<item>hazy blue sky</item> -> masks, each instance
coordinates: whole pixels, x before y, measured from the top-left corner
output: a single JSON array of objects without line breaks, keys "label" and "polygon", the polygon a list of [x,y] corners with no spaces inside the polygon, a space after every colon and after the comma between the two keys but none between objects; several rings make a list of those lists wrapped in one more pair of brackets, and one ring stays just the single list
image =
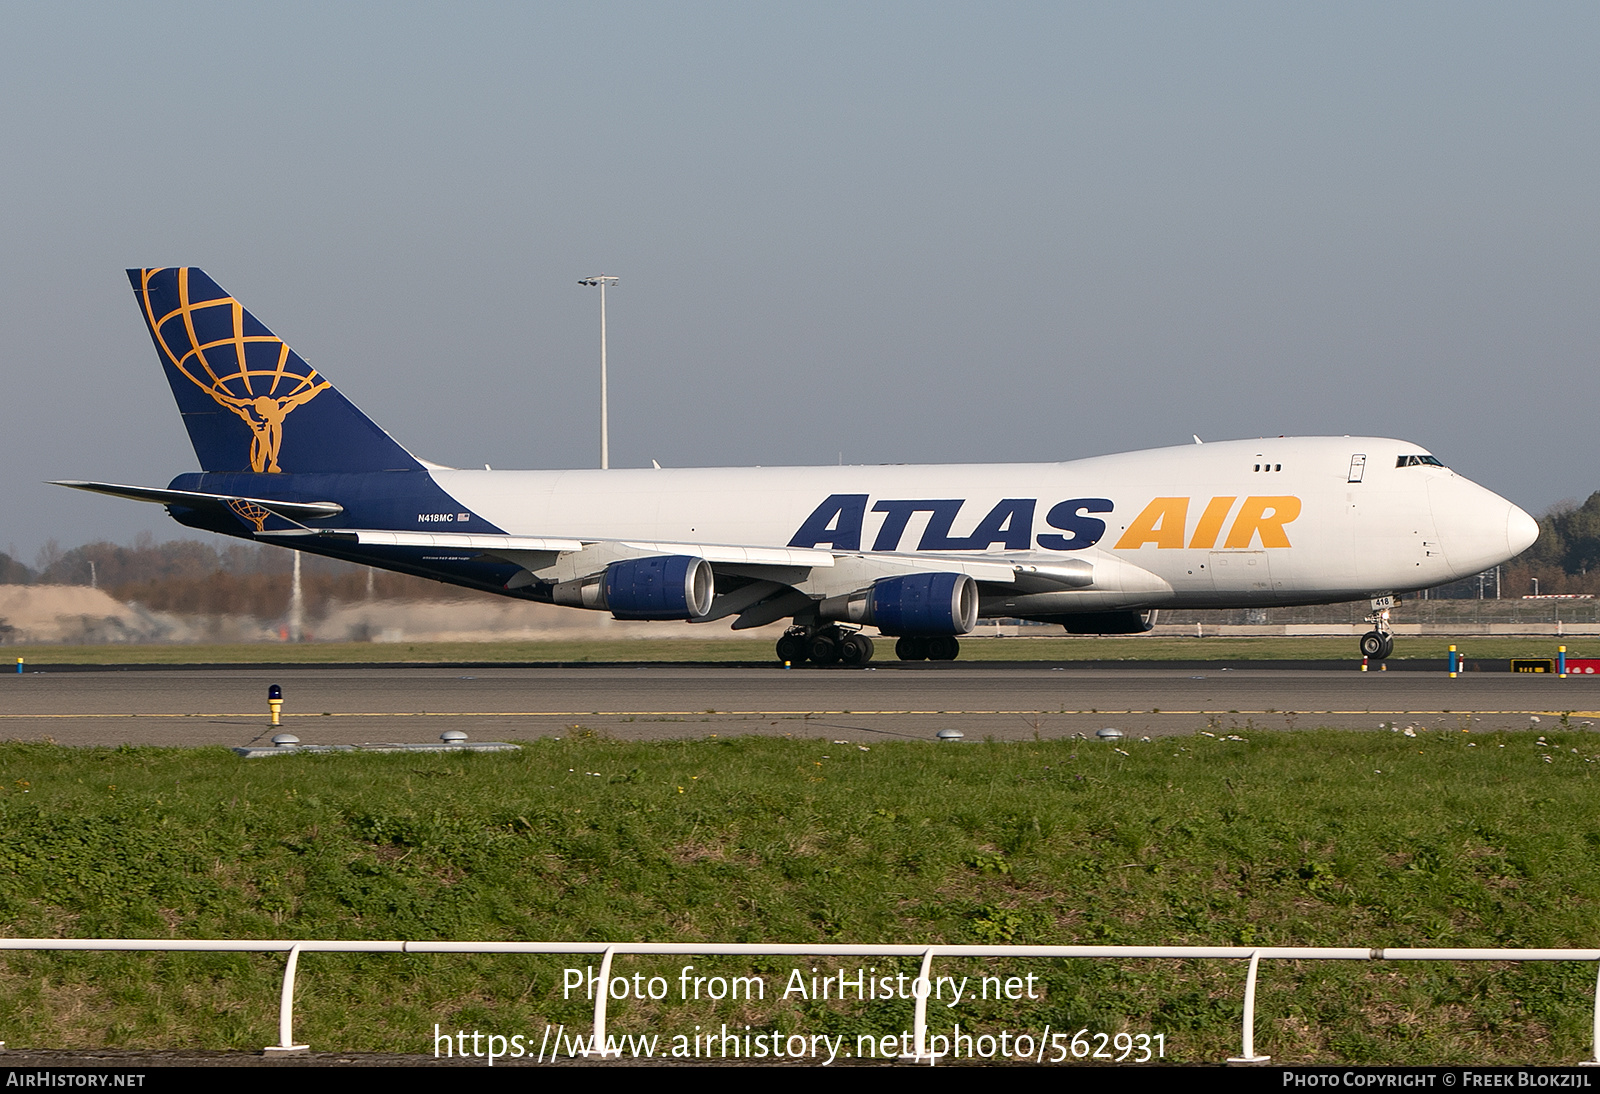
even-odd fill
[{"label": "hazy blue sky", "polygon": [[1533,510],[1600,488],[1600,4],[636,4],[0,4],[0,331],[0,546],[31,562],[41,542],[181,534],[159,509],[40,485],[61,476],[159,484],[197,466],[122,272],[133,265],[200,264],[404,444],[426,459],[465,466],[556,467],[597,463],[597,293],[575,281],[601,271],[623,278],[609,298],[614,466],[1039,460],[1259,434],[1377,433],[1414,439],[1466,474]]}]

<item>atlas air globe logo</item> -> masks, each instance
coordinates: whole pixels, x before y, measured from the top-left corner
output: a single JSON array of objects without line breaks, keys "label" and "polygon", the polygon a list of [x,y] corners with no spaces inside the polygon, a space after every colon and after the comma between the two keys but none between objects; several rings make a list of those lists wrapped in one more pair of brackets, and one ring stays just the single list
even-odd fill
[{"label": "atlas air globe logo", "polygon": [[[306,362],[256,320],[230,295],[210,292],[215,286],[202,276],[196,289],[205,299],[192,299],[190,269],[142,269],[142,299],[148,323],[165,361],[218,404],[239,417],[250,431],[249,461],[252,472],[281,473],[279,459],[284,439],[284,424],[289,415],[331,386]],[[154,290],[153,281],[160,275],[177,282],[175,304],[157,315],[155,297],[168,294]]]}]

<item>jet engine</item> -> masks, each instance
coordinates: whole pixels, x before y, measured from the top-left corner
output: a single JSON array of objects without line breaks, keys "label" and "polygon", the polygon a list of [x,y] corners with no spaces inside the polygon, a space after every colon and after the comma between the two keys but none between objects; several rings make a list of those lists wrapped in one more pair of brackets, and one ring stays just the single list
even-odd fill
[{"label": "jet engine", "polygon": [[819,614],[825,619],[875,626],[887,635],[957,635],[969,633],[976,625],[979,599],[976,582],[969,575],[953,573],[926,573],[880,579],[867,590],[826,599],[819,605]]},{"label": "jet engine", "polygon": [[615,617],[621,619],[685,620],[700,617],[709,613],[714,593],[714,576],[710,565],[705,559],[686,556],[660,556],[616,562],[607,568],[604,582],[606,605]]},{"label": "jet engine", "polygon": [[609,611],[618,619],[641,620],[689,620],[701,618],[709,613],[715,592],[715,582],[711,565],[705,559],[689,556],[656,556],[618,561],[609,565],[603,573],[585,579],[560,583],[551,591],[554,603]]}]

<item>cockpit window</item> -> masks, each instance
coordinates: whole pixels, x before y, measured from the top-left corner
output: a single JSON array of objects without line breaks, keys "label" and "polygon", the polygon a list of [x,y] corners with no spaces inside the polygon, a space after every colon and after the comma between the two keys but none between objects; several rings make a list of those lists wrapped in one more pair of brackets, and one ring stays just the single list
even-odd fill
[{"label": "cockpit window", "polygon": [[1440,460],[1431,455],[1402,455],[1397,458],[1397,467],[1421,466],[1445,467]]}]

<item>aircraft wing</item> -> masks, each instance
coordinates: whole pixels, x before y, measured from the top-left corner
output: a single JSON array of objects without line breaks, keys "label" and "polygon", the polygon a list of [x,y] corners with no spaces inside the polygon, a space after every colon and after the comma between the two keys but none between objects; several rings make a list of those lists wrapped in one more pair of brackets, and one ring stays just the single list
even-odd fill
[{"label": "aircraft wing", "polygon": [[418,546],[476,552],[524,565],[533,574],[550,568],[552,563],[541,556],[560,555],[566,563],[561,573],[545,575],[553,579],[572,579],[622,558],[679,555],[703,559],[730,576],[763,577],[795,577],[794,571],[848,566],[849,561],[865,562],[887,574],[936,570],[966,574],[981,582],[1013,584],[1020,575],[1058,587],[1089,584],[1088,564],[1069,562],[1039,563],[947,554],[866,554],[806,548],[705,544],[433,532],[400,532],[377,529],[297,529],[257,533],[257,539],[288,540],[310,536],[340,539],[375,546]]},{"label": "aircraft wing", "polygon": [[1081,558],[1039,558],[1026,552],[1003,556],[932,552],[899,554],[847,552],[808,548],[438,532],[402,532],[380,529],[298,529],[256,533],[259,539],[292,545],[292,540],[321,537],[374,546],[435,548],[500,559],[522,567],[505,585],[510,590],[541,583],[573,588],[590,584],[611,565],[624,560],[668,556],[704,559],[716,575],[716,593],[708,611],[694,618],[699,623],[737,616],[734,629],[759,627],[793,614],[812,602],[860,592],[882,579],[934,572],[964,574],[978,584],[984,594],[1011,597],[1081,591],[1101,596],[1171,591],[1160,578],[1105,552],[1090,550]]},{"label": "aircraft wing", "polygon": [[693,617],[698,623],[735,616],[734,629],[760,627],[800,611],[811,603],[859,593],[883,579],[933,573],[963,574],[978,585],[983,596],[1021,605],[1066,594],[1096,606],[1172,592],[1169,585],[1154,574],[1095,547],[1074,558],[1039,557],[1027,552],[998,555],[943,552],[867,553],[806,548],[448,532],[312,528],[301,522],[331,519],[346,511],[335,501],[294,501],[67,479],[53,484],[129,499],[251,519],[270,513],[298,526],[255,532],[256,539],[288,546],[320,537],[374,547],[426,548],[505,560],[521,568],[505,583],[508,591],[539,584],[554,585],[557,602],[571,602],[616,562],[665,556],[703,560],[715,575],[715,594],[707,610]]},{"label": "aircraft wing", "polygon": [[574,560],[574,567],[581,570],[586,562],[598,569],[619,558],[664,555],[685,555],[716,564],[765,567],[805,568],[833,565],[832,552],[810,549],[573,539],[561,537],[535,537],[514,535],[429,532],[399,532],[377,529],[298,529],[258,533],[258,538],[273,540],[315,536],[353,541],[362,545],[440,548],[474,552],[517,563],[532,571],[547,569],[552,561],[539,556],[586,555],[583,560]]}]

